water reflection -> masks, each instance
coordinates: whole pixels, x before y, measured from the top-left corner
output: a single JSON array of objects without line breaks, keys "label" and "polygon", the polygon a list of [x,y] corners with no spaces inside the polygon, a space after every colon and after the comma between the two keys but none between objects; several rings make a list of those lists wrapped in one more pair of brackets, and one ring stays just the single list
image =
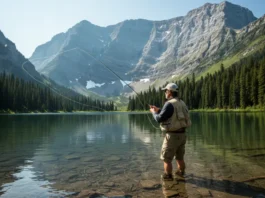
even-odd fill
[{"label": "water reflection", "polygon": [[[152,142],[148,134],[141,134],[137,127],[130,127],[129,123],[128,114],[101,114],[97,115],[58,115],[30,116],[10,116],[1,118],[1,126],[0,141],[2,147],[0,161],[5,162],[0,165],[4,175],[1,176],[1,183],[13,183],[12,191],[19,197],[19,190],[14,183],[17,181],[16,174],[25,171],[21,169],[25,164],[25,160],[32,160],[32,171],[44,173],[37,178],[42,181],[50,182],[45,186],[51,186],[59,190],[64,190],[78,192],[87,189],[105,194],[116,192],[121,195],[126,192],[137,191],[142,191],[138,187],[139,180],[143,177],[141,173],[146,173],[149,161],[157,158],[151,149],[150,151],[148,145]],[[6,188],[3,184],[2,189],[7,195],[10,188]],[[13,161],[13,159],[21,159],[17,161]],[[24,179],[27,177],[22,174]],[[155,167],[152,171],[156,171]]]},{"label": "water reflection", "polygon": [[130,126],[133,126],[138,125],[136,126],[140,129],[138,130],[144,131],[146,130],[150,132],[159,132],[159,126],[154,120],[151,114],[147,113],[145,114],[133,114],[129,115],[130,122]]},{"label": "water reflection", "polygon": [[[257,195],[259,191],[264,193],[265,183],[265,179],[255,179],[250,182],[242,182],[250,178],[257,178],[261,175],[265,176],[265,113],[191,113],[191,118],[193,123],[192,127],[187,130],[188,140],[186,148],[186,159],[188,176],[185,181],[189,196],[196,196],[197,192],[203,191],[199,194],[205,194],[212,197],[211,192],[216,196],[227,197],[231,194],[245,196],[252,196]],[[130,116],[131,121],[136,124],[142,129],[148,129],[154,131],[146,117]],[[194,189],[201,188],[203,189],[197,190],[194,193]],[[211,193],[204,189],[210,189]],[[170,183],[170,186],[175,185]],[[192,184],[192,186],[187,184]]]},{"label": "water reflection", "polygon": [[231,194],[246,196],[253,196],[258,194],[256,191],[264,192],[265,184],[264,180],[255,179],[250,182],[242,182],[247,179],[252,178],[256,178],[261,175],[265,175],[265,154],[265,117],[264,113],[192,113],[191,116],[193,124],[188,133],[188,146],[194,152],[187,157],[190,165],[188,169],[193,177],[189,178],[187,182],[194,184],[201,187],[207,188],[221,196],[229,196],[226,194],[221,194],[225,192]]},{"label": "water reflection", "polygon": [[253,160],[262,161],[263,164],[265,160],[265,113],[227,113],[199,114],[195,113],[191,115],[193,120],[193,125],[190,131],[190,135],[189,137],[194,146],[200,141],[209,147],[212,146],[217,149],[221,150],[224,152],[229,151],[236,153],[236,155],[241,156],[249,157]]},{"label": "water reflection", "polygon": [[[110,196],[119,195],[136,195],[144,197],[162,197],[160,174],[163,170],[162,163],[159,158],[162,141],[162,135],[160,131],[152,126],[150,119],[144,114],[102,114],[76,115],[71,114],[57,115],[0,116],[0,183],[5,197],[11,193],[18,198],[20,194],[20,186],[25,187],[25,191],[35,193],[42,192],[59,194],[64,192],[56,192],[55,189],[71,192],[79,192],[86,189],[93,193],[98,193]],[[250,183],[241,181],[265,174],[265,149],[265,116],[261,113],[244,114],[240,113],[229,113],[209,114],[191,113],[193,124],[188,131],[188,140],[186,148],[187,176],[184,182],[179,181],[179,185],[171,184],[163,186],[164,194],[170,193],[193,197],[201,195],[204,188],[209,189],[213,196],[228,197],[232,194],[251,196],[257,195],[259,191],[263,192],[265,185],[264,180],[255,180]]]},{"label": "water reflection", "polygon": [[[59,193],[60,195],[65,196],[71,194],[71,193],[64,192],[62,191],[58,192],[50,187],[51,183],[48,181],[43,181],[42,179],[38,179],[41,174],[42,173],[38,173],[33,170],[34,169],[32,165],[26,165],[22,167],[20,167],[21,171],[13,175],[16,179],[17,180],[11,183],[7,183],[2,186],[2,192],[6,193],[0,197],[18,197],[18,192],[25,197],[36,197],[37,194],[38,196],[39,197],[49,197],[54,196]],[[26,188],[24,187],[27,186]]]}]

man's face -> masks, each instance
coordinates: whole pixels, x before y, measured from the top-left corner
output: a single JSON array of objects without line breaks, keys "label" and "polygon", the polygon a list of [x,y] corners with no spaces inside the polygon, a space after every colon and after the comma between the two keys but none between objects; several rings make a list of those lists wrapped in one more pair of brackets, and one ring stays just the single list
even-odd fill
[{"label": "man's face", "polygon": [[171,97],[171,92],[169,90],[165,90],[165,98],[168,99]]}]

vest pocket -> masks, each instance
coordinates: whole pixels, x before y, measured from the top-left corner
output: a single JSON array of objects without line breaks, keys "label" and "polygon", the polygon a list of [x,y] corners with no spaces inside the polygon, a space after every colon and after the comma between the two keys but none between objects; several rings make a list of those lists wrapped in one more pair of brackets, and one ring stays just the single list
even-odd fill
[{"label": "vest pocket", "polygon": [[185,118],[185,116],[183,112],[177,112],[177,116],[178,120],[184,120]]},{"label": "vest pocket", "polygon": [[177,118],[180,125],[180,128],[184,128],[185,127],[186,129],[187,125],[185,116],[183,112],[178,112],[177,114]]}]

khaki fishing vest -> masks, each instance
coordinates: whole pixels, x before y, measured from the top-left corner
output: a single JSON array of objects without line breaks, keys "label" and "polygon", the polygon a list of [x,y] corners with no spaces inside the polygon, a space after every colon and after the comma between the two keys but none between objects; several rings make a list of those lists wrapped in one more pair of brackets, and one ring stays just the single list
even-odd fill
[{"label": "khaki fishing vest", "polygon": [[174,109],[174,112],[172,116],[167,120],[161,123],[160,126],[161,130],[167,132],[171,132],[176,131],[182,128],[186,128],[190,126],[191,126],[191,121],[189,117],[188,109],[185,103],[181,100],[177,98],[173,98],[168,101],[169,102],[173,105]]}]

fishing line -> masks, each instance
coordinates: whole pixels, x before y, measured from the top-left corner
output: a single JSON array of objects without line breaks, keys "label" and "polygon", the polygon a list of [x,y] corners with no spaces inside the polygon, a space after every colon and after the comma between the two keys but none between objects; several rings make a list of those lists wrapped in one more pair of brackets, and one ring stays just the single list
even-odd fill
[{"label": "fishing line", "polygon": [[[98,107],[85,104],[81,103],[70,98],[62,94],[55,89],[40,81],[30,74],[24,67],[25,64],[31,61],[28,60],[26,61],[22,64],[22,69],[33,79],[39,83],[49,88],[55,93],[68,100],[77,104],[89,107],[91,107],[101,110],[105,111],[105,109]],[[55,56],[55,57],[63,53],[64,53],[75,50],[77,48],[73,48],[73,49],[68,50],[58,53],[54,55],[53,56]],[[32,59],[34,60],[43,59],[43,58],[35,58],[37,59]],[[44,59],[48,59],[47,58],[47,56],[46,58],[45,56]],[[51,56],[48,57],[49,59],[49,57],[53,57]]]},{"label": "fishing line", "polygon": [[[85,104],[81,103],[70,98],[62,94],[55,89],[51,87],[37,79],[33,76],[24,68],[25,64],[31,61],[33,62],[37,60],[43,59],[47,59],[51,57],[53,57],[53,59],[60,55],[70,51],[78,50],[84,53],[89,56],[93,59],[98,62],[102,65],[108,70],[115,76],[119,79],[133,91],[136,95],[139,101],[143,108],[145,108],[144,104],[140,98],[139,94],[125,81],[115,72],[111,69],[105,64],[101,61],[96,58],[90,53],[80,48],[76,47],[77,48],[74,48],[60,52],[50,56],[41,58],[36,58],[29,61],[30,60],[25,61],[22,65],[22,69],[33,79],[37,82],[49,88],[55,93],[68,100],[75,103],[89,107],[93,107],[97,109],[99,109],[104,111],[106,110],[98,107]],[[154,126],[150,118],[147,113],[147,116],[150,123],[155,129],[159,129],[158,127]],[[42,62],[41,66],[43,64]]]},{"label": "fishing line", "polygon": [[[40,58],[32,59],[31,61],[37,60],[40,59],[47,59],[51,57],[55,58],[59,55],[67,52],[75,50],[79,50],[89,56],[102,65],[108,70],[115,76],[119,79],[133,91],[136,95],[140,103],[145,110],[145,106],[144,104],[140,98],[139,94],[125,81],[115,72],[109,67],[100,60],[96,59],[92,54],[80,48],[76,47],[77,48],[74,48],[60,52],[51,56]],[[28,60],[22,64],[22,69],[33,79],[43,85],[48,87],[49,88],[54,92],[66,99],[75,103],[86,106],[91,107],[96,107],[94,106],[83,104],[70,98],[63,95],[56,90],[44,83],[38,80],[27,71],[24,67],[24,66],[27,62],[31,62]],[[162,69],[163,73],[167,73],[172,72],[171,68],[166,68],[168,69],[163,70]],[[227,54],[231,51],[237,46],[235,44],[235,46],[226,51],[225,55],[226,54]],[[148,117],[149,121],[154,128],[158,129],[158,128],[154,126],[148,115]],[[199,36],[202,37],[205,33],[202,34],[195,37],[198,38]],[[123,67],[121,65],[113,64],[119,67]],[[189,42],[195,39],[195,38],[193,38],[189,40]],[[104,109],[97,107],[95,108],[99,109],[104,110]],[[155,72],[156,68],[154,68],[154,73],[157,73]],[[165,77],[169,77],[170,74],[169,74]],[[44,64],[42,61],[41,66]],[[106,61],[108,58],[105,57]],[[7,47],[7,45],[4,46]],[[146,103],[145,103],[145,104],[149,105]],[[159,75],[158,73],[157,76]]]},{"label": "fishing line", "polygon": [[[88,52],[82,49],[78,48],[80,50],[91,57],[95,60],[102,64],[104,66],[113,74],[129,87],[136,95],[143,108],[145,109],[145,107],[140,98],[139,94],[125,81],[116,73],[105,64],[100,60],[98,60],[92,55]],[[158,127],[154,126],[149,116],[148,115],[150,114],[147,114],[148,119],[150,123],[155,129],[159,129]],[[145,104],[149,105],[146,103],[145,103]]]}]

